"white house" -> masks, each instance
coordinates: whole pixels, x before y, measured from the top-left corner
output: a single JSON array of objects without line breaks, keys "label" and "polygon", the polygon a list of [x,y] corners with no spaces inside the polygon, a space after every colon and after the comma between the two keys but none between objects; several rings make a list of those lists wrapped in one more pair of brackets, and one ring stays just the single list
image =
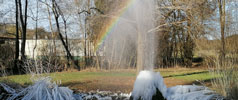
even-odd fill
[{"label": "white house", "polygon": [[[37,41],[33,39],[27,39],[26,42],[25,53],[28,57],[33,58],[33,56],[35,57],[44,55],[49,54],[52,50],[56,49],[57,55],[60,56],[65,56],[66,54],[65,48],[64,47],[61,41],[61,40],[42,39],[37,40]],[[69,45],[69,49],[73,57],[74,56],[85,56],[84,53],[84,41],[76,39],[69,39],[68,41]],[[90,46],[91,50],[92,52],[94,48],[92,42]],[[22,40],[20,40],[20,46],[21,48],[21,44]],[[57,48],[54,48],[55,47]]]}]

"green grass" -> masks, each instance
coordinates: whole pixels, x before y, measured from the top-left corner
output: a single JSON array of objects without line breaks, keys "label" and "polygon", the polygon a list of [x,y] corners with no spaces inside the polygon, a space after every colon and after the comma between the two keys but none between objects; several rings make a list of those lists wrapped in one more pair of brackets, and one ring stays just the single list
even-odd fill
[{"label": "green grass", "polygon": [[98,77],[133,77],[137,75],[135,73],[123,72],[63,72],[61,73],[54,73],[50,75],[54,80],[61,80],[62,83],[65,83],[75,81],[83,81],[87,80],[96,79]]},{"label": "green grass", "polygon": [[[208,74],[208,71],[203,69],[191,69],[187,68],[181,69],[175,69],[171,68],[173,69],[168,69],[158,70],[158,69],[154,71],[159,71],[160,73],[163,77],[167,77],[172,76],[172,77],[181,76],[179,75],[183,76],[187,76],[190,74],[194,74],[207,72]],[[187,73],[188,75],[186,75]]]},{"label": "green grass", "polygon": [[180,79],[182,79],[188,81],[194,81],[199,80],[203,81],[204,80],[208,80],[213,78],[215,77],[208,72],[205,73],[193,74],[193,75],[179,76],[175,78]]},{"label": "green grass", "polygon": [[0,78],[0,82],[10,82],[17,83],[23,85],[27,85],[32,83],[31,79],[30,81],[31,75],[14,75],[12,76],[2,77]]},{"label": "green grass", "polygon": [[[68,83],[71,82],[82,82],[90,80],[97,80],[97,78],[118,77],[129,77],[136,78],[136,72],[135,70],[132,70],[128,71],[99,71],[89,72],[85,71],[77,72],[60,72],[48,74],[40,75],[43,76],[51,76],[53,80],[54,81],[58,81],[60,80],[62,84]],[[160,71],[161,75],[166,78],[172,78],[184,80],[190,82],[192,82],[196,80],[205,80],[212,79],[213,77],[209,72],[205,70],[183,69],[166,69],[164,70],[154,70],[156,71]],[[0,82],[7,81],[17,83],[23,85],[27,85],[32,84],[32,80],[31,82],[32,76],[30,75],[12,75],[14,76],[0,77]]]},{"label": "green grass", "polygon": [[[60,72],[48,74],[40,75],[41,76],[48,76],[52,77],[53,81],[59,81],[59,80],[63,83],[65,83],[75,81],[83,81],[92,79],[96,79],[98,77],[135,77],[136,75],[136,73],[134,72],[115,72],[111,71],[113,72]],[[14,76],[0,77],[0,82],[7,81],[8,81],[21,84],[21,85],[25,85],[32,84],[32,79],[36,78],[29,75],[12,75]],[[37,75],[36,77],[38,77]]]}]

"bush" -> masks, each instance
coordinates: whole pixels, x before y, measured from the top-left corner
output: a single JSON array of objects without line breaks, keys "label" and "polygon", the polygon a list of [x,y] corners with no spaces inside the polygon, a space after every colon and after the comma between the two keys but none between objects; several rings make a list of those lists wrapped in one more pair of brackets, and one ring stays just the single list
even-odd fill
[{"label": "bush", "polygon": [[10,74],[11,72],[11,70],[14,64],[14,52],[15,54],[14,49],[14,45],[10,44],[3,44],[1,45],[0,46],[0,76],[4,76]]}]

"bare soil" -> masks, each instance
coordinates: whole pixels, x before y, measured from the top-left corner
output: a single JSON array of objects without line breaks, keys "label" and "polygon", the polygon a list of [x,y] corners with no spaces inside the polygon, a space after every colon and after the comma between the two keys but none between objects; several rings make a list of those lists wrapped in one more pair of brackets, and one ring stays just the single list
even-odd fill
[{"label": "bare soil", "polygon": [[[118,93],[122,92],[123,93],[129,93],[133,90],[133,86],[136,78],[134,77],[98,77],[92,80],[88,80],[83,82],[70,82],[72,83],[63,84],[63,85],[67,86],[72,89],[76,91],[87,92],[100,90],[98,91],[110,91],[115,93],[119,92]],[[164,81],[167,87],[169,87],[177,85],[183,85],[192,84],[181,79],[169,78],[164,78]]]}]

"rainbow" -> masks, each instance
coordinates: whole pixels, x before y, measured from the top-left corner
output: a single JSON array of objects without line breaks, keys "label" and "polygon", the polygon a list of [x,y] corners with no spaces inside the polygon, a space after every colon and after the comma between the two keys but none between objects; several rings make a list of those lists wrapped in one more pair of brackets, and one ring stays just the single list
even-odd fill
[{"label": "rainbow", "polygon": [[118,13],[119,14],[114,15],[116,16],[110,19],[112,20],[108,21],[109,22],[105,25],[107,26],[103,29],[102,30],[98,38],[98,42],[97,40],[95,51],[96,49],[96,52],[103,43],[106,39],[107,37],[111,32],[113,28],[118,22],[120,18],[128,9],[133,3],[133,2],[137,0],[128,0],[122,3],[123,7]]}]

